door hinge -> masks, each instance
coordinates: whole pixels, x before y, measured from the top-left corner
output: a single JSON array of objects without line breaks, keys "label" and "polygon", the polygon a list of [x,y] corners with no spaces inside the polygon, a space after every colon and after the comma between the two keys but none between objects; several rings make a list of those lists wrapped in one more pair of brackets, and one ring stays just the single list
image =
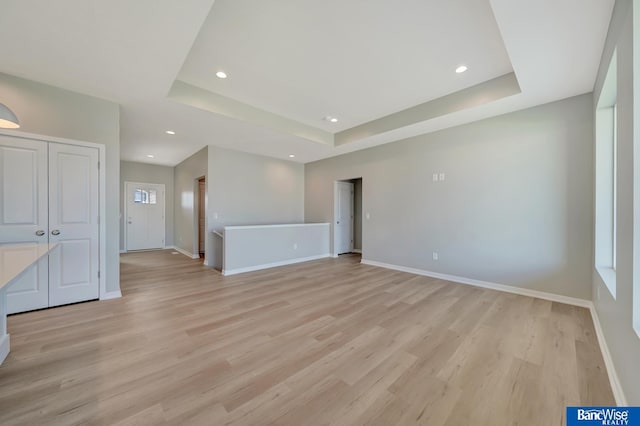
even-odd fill
[{"label": "door hinge", "polygon": [[101,274],[99,270],[97,274],[98,276],[99,279]]},{"label": "door hinge", "polygon": [[98,216],[97,219],[97,224],[100,224],[100,216]]},{"label": "door hinge", "polygon": [[98,160],[97,165],[98,171],[100,168],[100,160],[99,162]]}]

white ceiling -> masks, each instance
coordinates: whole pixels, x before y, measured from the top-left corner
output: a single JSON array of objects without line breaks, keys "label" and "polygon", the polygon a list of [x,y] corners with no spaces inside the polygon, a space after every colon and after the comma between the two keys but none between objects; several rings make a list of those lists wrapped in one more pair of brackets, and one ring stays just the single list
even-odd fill
[{"label": "white ceiling", "polygon": [[[288,153],[296,154],[295,161],[308,162],[592,91],[614,1],[608,0],[370,0],[366,1],[258,0],[146,0],[6,0],[0,18],[0,71],[121,103],[121,155],[124,160],[174,165],[207,144],[288,159]],[[520,90],[489,97],[492,101],[455,109],[441,107],[453,98],[464,105],[465,89],[493,90],[488,81],[513,72]],[[187,102],[170,94],[176,80],[201,89],[207,96]],[[363,135],[338,145],[326,141],[352,132],[356,125]],[[434,113],[410,120],[402,120],[416,104]],[[341,119],[334,125],[321,119],[328,114]],[[461,63],[470,68],[464,75],[453,71]],[[223,81],[214,76],[219,68],[230,75]],[[205,106],[204,98],[219,100],[217,105]],[[318,139],[304,137],[314,132],[328,136]],[[164,133],[167,128],[177,131],[173,137]]]}]

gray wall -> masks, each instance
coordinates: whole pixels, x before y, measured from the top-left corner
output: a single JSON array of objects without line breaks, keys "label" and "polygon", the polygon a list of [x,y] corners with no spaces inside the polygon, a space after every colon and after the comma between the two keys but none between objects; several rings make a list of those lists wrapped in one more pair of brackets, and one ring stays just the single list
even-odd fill
[{"label": "gray wall", "polygon": [[224,245],[224,266],[223,271],[227,274],[239,273],[250,270],[261,269],[266,266],[284,262],[323,257],[329,257],[329,240],[330,224],[306,224],[226,227]]},{"label": "gray wall", "polygon": [[[629,405],[640,405],[640,339],[632,327],[633,269],[633,201],[633,171],[634,91],[637,100],[640,100],[640,81],[636,80],[634,88],[633,73],[640,74],[640,69],[633,66],[633,16],[635,16],[635,25],[640,25],[640,2],[636,1],[632,9],[631,0],[620,1],[616,2],[594,92],[597,97],[601,90],[606,72],[614,50],[617,46],[617,82],[618,90],[617,99],[618,123],[617,180],[618,184],[617,201],[617,265],[616,270],[617,292],[617,300],[613,299],[597,271],[593,268],[593,289],[594,301],[610,353]],[[636,67],[640,65],[640,58],[636,58]],[[639,115],[635,111],[636,121]],[[640,51],[636,46],[636,53]]]},{"label": "gray wall", "polygon": [[[593,143],[592,96],[588,94],[542,106],[394,143],[307,164],[305,170],[305,219],[310,222],[333,222],[333,181],[362,176],[363,212],[371,217],[362,221],[362,247],[364,259],[586,299],[591,299],[591,280]],[[445,181],[432,182],[432,173],[445,173]],[[439,252],[439,261],[432,260],[432,251]]]},{"label": "gray wall", "polygon": [[197,254],[198,250],[194,246],[195,243],[194,238],[197,226],[194,208],[194,201],[197,194],[197,184],[196,179],[203,176],[207,177],[207,185],[209,185],[207,174],[208,164],[208,148],[206,147],[174,167],[174,245],[190,253]]},{"label": "gray wall", "polygon": [[120,147],[119,130],[119,106],[114,103],[74,92],[0,73],[0,100],[15,112],[21,123],[21,131],[37,134],[103,144],[106,148],[106,186],[106,265],[102,269],[106,275],[106,288],[108,292],[119,291],[119,204],[120,200],[119,187]]},{"label": "gray wall", "polygon": [[298,163],[225,149],[209,145],[209,157],[208,164],[209,176],[207,186],[208,197],[207,220],[207,261],[209,265],[219,267],[221,263],[221,245],[219,239],[212,234],[211,230],[221,230],[224,226],[299,223],[304,222],[304,166]]},{"label": "gray wall", "polygon": [[133,162],[121,161],[120,166],[121,213],[120,228],[120,250],[123,250],[125,245],[124,236],[124,214],[126,201],[125,186],[125,182],[133,182],[163,184],[165,185],[165,246],[174,246],[174,168],[172,167]]}]

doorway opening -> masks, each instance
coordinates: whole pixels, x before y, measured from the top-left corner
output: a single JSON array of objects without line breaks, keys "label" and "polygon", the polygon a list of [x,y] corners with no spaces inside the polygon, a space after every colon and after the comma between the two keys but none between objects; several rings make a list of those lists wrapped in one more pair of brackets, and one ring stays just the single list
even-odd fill
[{"label": "doorway opening", "polygon": [[205,210],[206,202],[206,180],[204,176],[197,179],[198,186],[197,197],[197,217],[198,251],[200,259],[204,259],[205,255],[206,239],[206,208]]},{"label": "doorway opening", "polygon": [[333,256],[336,257],[341,254],[352,253],[362,253],[362,178],[355,178],[351,179],[336,181],[334,184],[334,218],[333,225],[334,233]]}]

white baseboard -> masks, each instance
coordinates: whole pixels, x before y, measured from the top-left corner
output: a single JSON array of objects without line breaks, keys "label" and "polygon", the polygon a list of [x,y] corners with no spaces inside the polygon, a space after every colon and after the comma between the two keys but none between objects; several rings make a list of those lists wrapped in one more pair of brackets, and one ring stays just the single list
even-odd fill
[{"label": "white baseboard", "polygon": [[360,249],[353,249],[353,251],[351,252],[355,253],[362,254],[362,250]]},{"label": "white baseboard", "polygon": [[127,251],[125,250],[120,250],[119,253],[122,254],[127,253]]},{"label": "white baseboard", "polygon": [[247,267],[228,270],[222,269],[222,275],[228,276],[242,273],[255,271],[265,269],[292,264],[310,261],[330,257],[329,253],[325,254],[301,258],[288,259],[288,260],[264,264]]},{"label": "white baseboard", "polygon": [[1,336],[0,339],[0,365],[1,365],[8,355],[10,351],[10,337],[7,333],[7,335]]},{"label": "white baseboard", "polygon": [[114,299],[122,297],[121,291],[120,290],[109,292],[107,292],[100,296],[100,300],[107,300]]},{"label": "white baseboard", "polygon": [[174,250],[192,259],[199,259],[200,257],[198,253],[198,255],[194,254],[176,246],[167,246],[164,248]]},{"label": "white baseboard", "polygon": [[596,334],[604,361],[607,372],[614,397],[617,405],[620,406],[628,406],[627,402],[609,350],[604,335],[595,306],[591,301],[590,310]]},{"label": "white baseboard", "polygon": [[614,397],[618,406],[627,406],[627,401],[623,391],[609,351],[599,319],[593,302],[589,300],[577,298],[561,295],[494,283],[418,269],[363,259],[360,263],[368,265],[436,278],[449,281],[526,296],[587,308],[590,310],[597,338],[601,351]]}]

